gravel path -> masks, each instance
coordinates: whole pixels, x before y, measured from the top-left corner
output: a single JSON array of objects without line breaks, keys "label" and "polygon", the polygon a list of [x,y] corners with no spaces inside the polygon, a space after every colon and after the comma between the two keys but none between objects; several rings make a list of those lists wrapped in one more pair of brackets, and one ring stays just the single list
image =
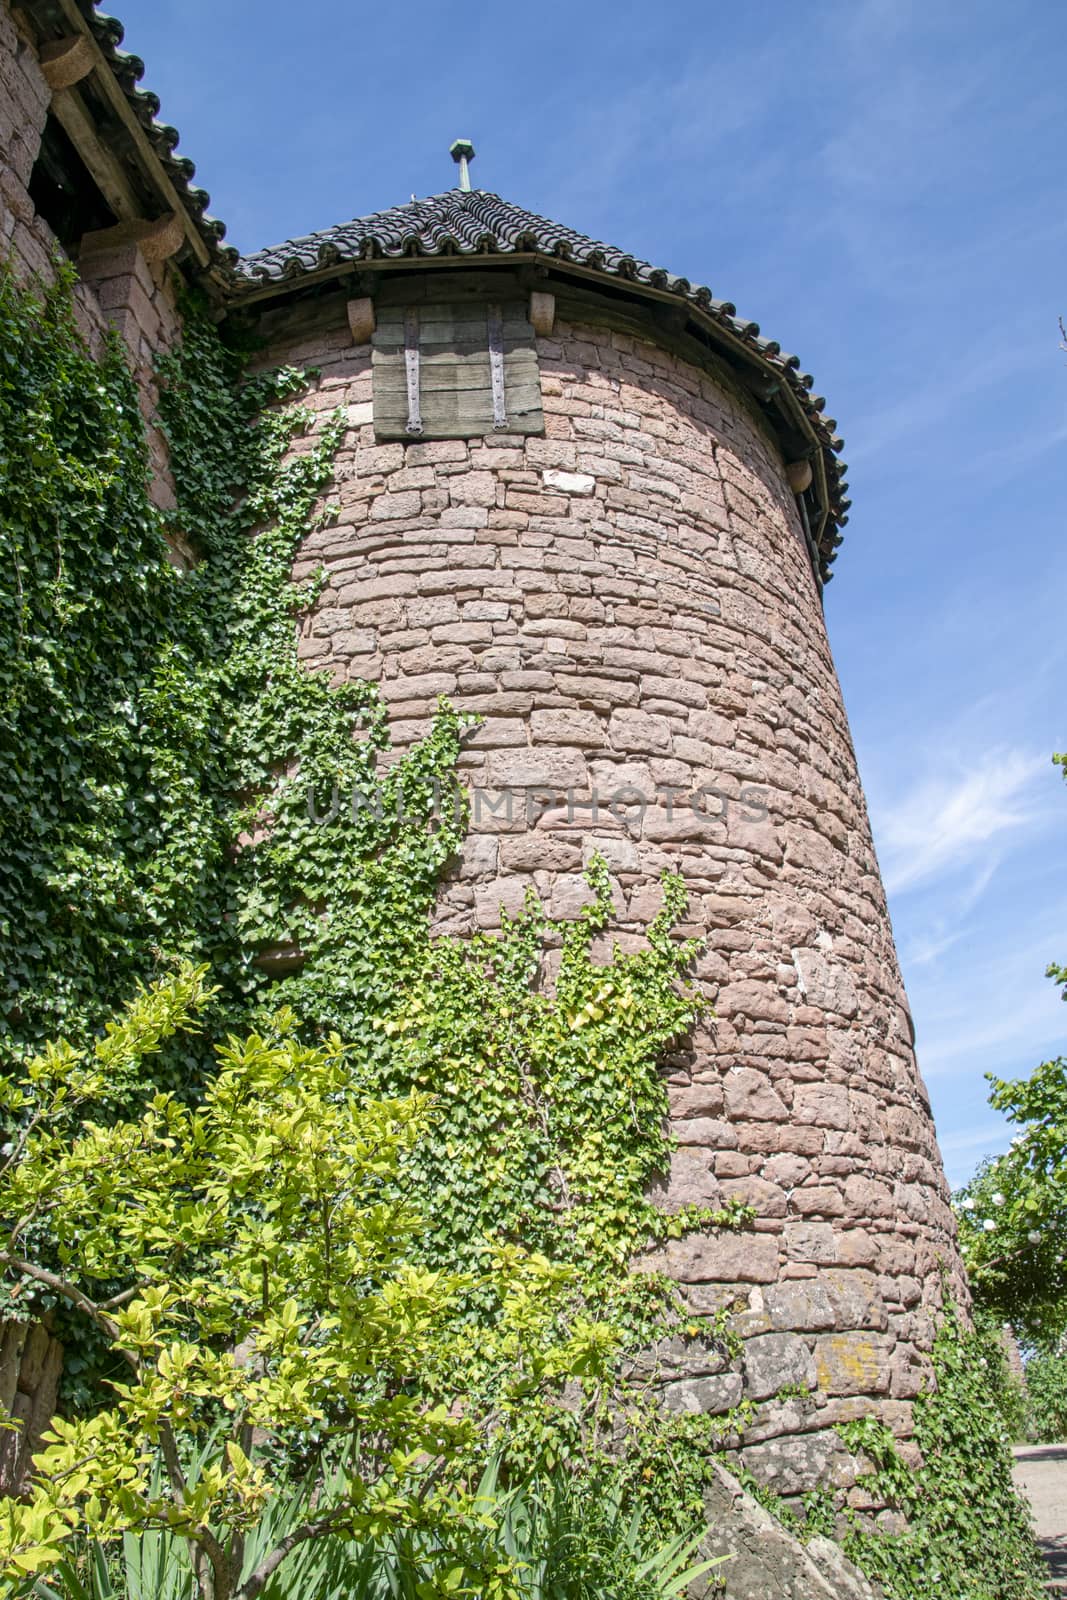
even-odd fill
[{"label": "gravel path", "polygon": [[1051,1577],[1049,1591],[1051,1595],[1067,1596],[1067,1443],[1044,1445],[1025,1445],[1013,1447],[1015,1484],[1030,1500],[1033,1510],[1038,1541],[1048,1561]]}]

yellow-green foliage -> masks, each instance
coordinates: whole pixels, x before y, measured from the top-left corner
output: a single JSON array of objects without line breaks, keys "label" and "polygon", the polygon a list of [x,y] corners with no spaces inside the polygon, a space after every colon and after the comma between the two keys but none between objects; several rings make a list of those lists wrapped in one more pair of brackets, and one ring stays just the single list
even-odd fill
[{"label": "yellow-green foliage", "polygon": [[[97,1325],[126,1366],[108,1407],[89,1417],[56,1418],[28,1499],[0,1504],[0,1567],[27,1574],[56,1564],[68,1539],[87,1529],[103,1539],[130,1530],[166,1529],[190,1542],[202,1595],[252,1600],[291,1547],[333,1530],[371,1538],[409,1528],[449,1527],[475,1512],[464,1486],[472,1446],[482,1447],[488,1420],[467,1395],[462,1377],[472,1366],[502,1373],[496,1405],[520,1394],[527,1405],[562,1375],[601,1373],[617,1341],[611,1330],[566,1312],[569,1273],[533,1251],[486,1251],[480,1267],[499,1312],[491,1323],[473,1324],[456,1316],[467,1279],[418,1265],[411,1251],[419,1214],[396,1199],[395,1188],[432,1117],[426,1095],[385,1100],[352,1093],[345,1049],[336,1037],[310,1048],[295,1038],[291,1017],[280,1012],[268,1034],[230,1040],[218,1050],[218,1069],[195,1110],[165,1092],[152,1096],[137,1120],[96,1124],[90,1117],[107,1068],[130,1065],[203,1011],[211,997],[202,972],[184,974],[143,995],[96,1050],[51,1049],[6,1094],[25,1127],[0,1176],[1,1261],[28,1287],[44,1286]],[[327,1479],[303,1523],[244,1571],[244,1542],[299,1464],[301,1448],[323,1433],[355,1442],[346,1472]],[[511,1593],[506,1576],[464,1571],[456,1579],[489,1595]],[[101,1287],[116,1280],[129,1286],[113,1297]]]}]

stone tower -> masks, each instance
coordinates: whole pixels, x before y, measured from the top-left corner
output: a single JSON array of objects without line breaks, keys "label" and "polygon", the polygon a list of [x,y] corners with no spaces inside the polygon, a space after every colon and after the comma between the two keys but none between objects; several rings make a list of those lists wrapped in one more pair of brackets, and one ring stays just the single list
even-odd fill
[{"label": "stone tower", "polygon": [[663,1259],[699,1312],[732,1305],[746,1346],[734,1380],[680,1370],[669,1403],[723,1409],[746,1392],[760,1407],[743,1449],[745,1465],[787,1497],[821,1480],[847,1489],[851,1469],[832,1424],[874,1409],[906,1440],[940,1298],[940,1263],[957,1272],[952,1219],[849,731],[823,621],[822,590],[847,509],[833,428],[794,359],[706,291],[483,192],[455,190],[244,258],[241,297],[269,345],[264,359],[311,363],[320,370],[316,405],[347,404],[351,428],[337,464],[338,521],[307,543],[306,571],[323,562],[330,580],[301,644],[309,664],[381,682],[401,744],[420,734],[438,694],[485,717],[464,761],[474,794],[471,836],[439,911],[449,931],[494,926],[532,884],[555,915],[573,915],[586,897],[581,865],[597,849],[611,864],[619,923],[634,939],[658,906],[660,870],[675,867],[690,888],[692,927],[708,940],[699,973],[717,1012],[670,1085],[677,1151],[665,1204],[742,1197],[758,1215],[745,1236],[692,1236],[667,1248]]},{"label": "stone tower", "polygon": [[58,249],[79,263],[78,313],[95,349],[110,325],[125,339],[150,434],[156,499],[173,503],[164,439],[155,426],[154,355],[180,337],[180,288],[194,283],[222,315],[241,315],[265,341],[264,359],[317,367],[317,407],[347,406],[350,425],[331,494],[341,516],[307,542],[303,567],[326,566],[330,581],[301,643],[309,664],[382,684],[398,744],[417,737],[440,693],[485,718],[464,759],[474,796],[471,837],[439,907],[442,927],[492,927],[532,883],[555,915],[572,916],[586,896],[581,864],[597,849],[611,864],[619,925],[634,939],[658,907],[660,870],[675,867],[690,888],[692,928],[708,940],[699,975],[717,1012],[670,1083],[677,1151],[664,1204],[744,1198],[757,1214],[745,1236],[690,1236],[664,1253],[696,1311],[732,1307],[745,1350],[730,1373],[683,1365],[666,1391],[668,1405],[722,1411],[747,1392],[758,1408],[741,1453],[753,1472],[788,1497],[821,1480],[848,1489],[852,1469],[832,1425],[874,1409],[905,1439],[926,1368],[942,1263],[959,1273],[950,1211],[846,720],[826,635],[820,596],[847,511],[833,428],[796,361],[706,290],[466,185],[470,145],[457,143],[461,188],[237,260],[151,96],[137,87],[143,63],[119,50],[121,26],[79,1],[0,10],[0,231],[18,272],[49,274]]}]

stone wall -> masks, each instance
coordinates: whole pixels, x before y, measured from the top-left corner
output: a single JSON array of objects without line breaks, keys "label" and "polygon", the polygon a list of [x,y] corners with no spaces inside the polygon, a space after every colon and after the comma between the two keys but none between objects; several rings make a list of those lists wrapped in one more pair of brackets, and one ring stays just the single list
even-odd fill
[{"label": "stone wall", "polygon": [[912,1401],[926,1377],[942,1259],[960,1284],[952,1219],[842,700],[796,510],[775,447],[729,383],[642,339],[566,321],[539,344],[547,437],[377,444],[372,431],[370,354],[352,346],[339,296],[308,312],[265,317],[266,361],[310,362],[320,369],[313,406],[347,406],[350,424],[329,498],[340,506],[336,520],[307,541],[297,576],[324,564],[329,582],[301,635],[303,658],[337,677],[380,681],[400,744],[417,737],[438,694],[485,716],[462,761],[474,794],[471,835],[438,907],[442,929],[493,928],[532,884],[555,915],[573,916],[588,895],[580,870],[595,849],[609,860],[623,944],[634,941],[658,907],[661,869],[680,870],[691,892],[691,930],[708,938],[698,974],[718,1014],[669,1077],[677,1150],[663,1204],[744,1199],[758,1215],[744,1236],[690,1236],[659,1256],[699,1313],[732,1306],[745,1353],[729,1370],[698,1346],[668,1354],[666,1404],[723,1411],[746,1393],[758,1408],[741,1450],[744,1465],[788,1497],[821,1480],[847,1492],[855,1474],[832,1424],[876,1409],[906,1440]]},{"label": "stone wall", "polygon": [[[94,354],[100,355],[107,328],[114,327],[125,342],[148,430],[153,496],[162,507],[174,506],[174,493],[165,440],[155,423],[158,398],[153,369],[154,355],[174,344],[180,329],[173,272],[165,260],[151,261],[134,239],[117,240],[100,233],[86,236],[79,261],[80,279],[74,291],[81,330]],[[52,98],[33,45],[19,32],[6,0],[0,0],[0,248],[23,279],[51,280],[56,258],[65,255],[47,222],[36,213],[28,188]],[[183,548],[174,553],[184,564],[191,554]]]},{"label": "stone wall", "polygon": [[5,1428],[0,1431],[0,1495],[18,1494],[26,1488],[32,1456],[41,1447],[42,1437],[54,1414],[63,1361],[63,1349],[44,1324],[11,1320],[0,1324],[0,1415],[11,1418],[19,1425],[17,1430]]}]

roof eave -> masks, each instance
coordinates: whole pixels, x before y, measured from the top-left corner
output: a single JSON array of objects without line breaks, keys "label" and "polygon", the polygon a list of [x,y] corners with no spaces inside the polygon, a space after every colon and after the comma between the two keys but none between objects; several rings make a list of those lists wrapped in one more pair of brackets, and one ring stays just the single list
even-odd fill
[{"label": "roof eave", "polygon": [[832,536],[832,494],[827,467],[828,444],[797,392],[799,383],[787,366],[762,353],[757,344],[746,339],[683,292],[626,277],[547,252],[456,252],[399,256],[367,255],[339,261],[290,275],[279,275],[246,288],[238,277],[230,291],[229,310],[250,309],[310,288],[321,288],[366,274],[385,275],[400,273],[524,267],[581,281],[653,304],[681,308],[719,350],[775,387],[775,398],[780,401],[793,428],[805,440],[813,474],[813,501],[818,519],[809,532],[820,557],[819,580],[825,582],[833,555],[826,545]]}]

